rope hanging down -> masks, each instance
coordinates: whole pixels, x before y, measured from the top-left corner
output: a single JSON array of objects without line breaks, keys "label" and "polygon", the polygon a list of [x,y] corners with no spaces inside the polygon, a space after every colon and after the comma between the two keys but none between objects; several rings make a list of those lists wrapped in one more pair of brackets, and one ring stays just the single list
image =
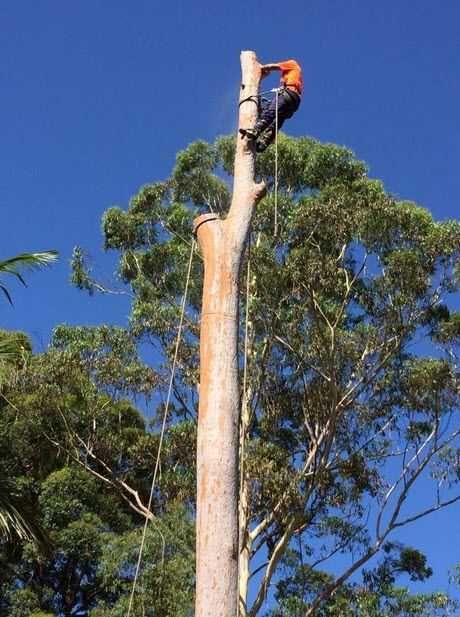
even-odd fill
[{"label": "rope hanging down", "polygon": [[[241,498],[245,474],[245,450],[246,436],[245,432],[246,428],[245,423],[247,416],[248,395],[247,390],[248,363],[249,347],[249,310],[250,288],[251,264],[251,233],[249,233],[248,240],[248,252],[246,276],[246,291],[245,314],[244,342],[243,359],[243,378],[240,416],[240,443],[239,460],[240,466],[239,489],[239,496],[238,505],[239,511],[241,506]],[[240,534],[239,543],[239,555],[243,548],[244,539],[242,534]],[[238,590],[240,587],[240,568],[238,568]],[[240,601],[238,605],[237,617],[240,617]]]},{"label": "rope hanging down", "polygon": [[244,337],[244,352],[243,369],[243,392],[242,399],[243,407],[247,402],[247,375],[249,334],[249,310],[250,288],[251,262],[251,236],[249,233],[248,244],[248,257],[247,261],[246,284],[245,326]]},{"label": "rope hanging down", "polygon": [[[179,348],[182,332],[185,313],[186,300],[187,298],[194,252],[196,243],[194,239],[192,241],[187,273],[186,282],[181,304],[181,311],[175,346],[174,354],[169,383],[162,423],[160,438],[154,470],[147,509],[150,511],[160,463],[161,452],[163,444],[173,385],[178,355]],[[147,529],[150,518],[146,516],[144,525],[136,568],[128,608],[127,617],[130,617],[131,612],[133,605],[134,595],[136,590],[145,542]]]},{"label": "rope hanging down", "polygon": [[275,160],[274,183],[274,237],[276,238],[278,234],[278,126],[279,122],[278,117],[278,105],[279,89],[276,90],[275,111]]}]

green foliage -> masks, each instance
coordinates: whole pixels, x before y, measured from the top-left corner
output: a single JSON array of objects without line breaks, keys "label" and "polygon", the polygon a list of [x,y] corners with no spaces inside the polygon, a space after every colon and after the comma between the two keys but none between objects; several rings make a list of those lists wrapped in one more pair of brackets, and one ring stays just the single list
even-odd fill
[{"label": "green foliage", "polygon": [[[278,138],[278,152],[281,173],[278,187],[289,192],[302,192],[306,190],[317,190],[337,181],[350,182],[365,176],[366,167],[362,162],[355,159],[351,150],[332,144],[323,144],[311,138],[293,138],[280,134]],[[217,154],[225,172],[232,176],[235,147],[235,139],[230,136],[218,138],[216,144]],[[257,173],[265,178],[272,179],[274,167],[274,149],[270,148],[257,157]]]},{"label": "green foliage", "polygon": [[47,543],[44,533],[37,523],[30,500],[18,484],[12,480],[4,477],[0,477],[0,539],[5,543],[11,543],[18,540],[27,540],[32,539],[39,545],[45,547]]},{"label": "green foliage", "polygon": [[81,469],[70,467],[64,467],[51,473],[41,485],[40,502],[43,519],[47,529],[58,529],[78,520],[93,502],[98,491],[96,480]]},{"label": "green foliage", "polygon": [[[37,522],[31,507],[30,501],[24,496],[14,480],[7,477],[8,469],[4,462],[0,461],[0,541],[8,548],[13,541],[31,539],[42,549],[46,548],[47,540]],[[1,391],[4,382],[9,378],[12,370],[25,366],[31,351],[31,345],[26,335],[22,333],[10,333],[0,330],[0,394],[3,400],[8,401]],[[22,270],[32,270],[41,268],[50,264],[57,258],[57,253],[53,251],[35,253],[24,253],[0,262],[0,275],[7,274],[11,275],[17,279],[25,286],[25,281],[22,275]],[[11,296],[7,288],[0,280],[0,289],[6,297],[10,304],[12,304]]]},{"label": "green foliage", "polygon": [[73,250],[71,262],[71,283],[78,288],[86,291],[91,295],[94,293],[95,289],[90,277],[90,268],[85,257],[84,253],[81,248],[77,246]]},{"label": "green foliage", "polygon": [[25,366],[29,360],[32,349],[30,341],[24,333],[20,332],[7,332],[0,329],[0,386],[9,379],[14,370]]},{"label": "green foliage", "polygon": [[[347,148],[320,143],[308,137],[295,139],[280,134],[278,145],[279,159],[278,210],[281,229],[276,244],[273,238],[274,197],[273,192],[274,149],[257,157],[257,175],[268,183],[267,195],[259,202],[252,226],[248,385],[253,395],[247,432],[245,482],[249,496],[248,530],[261,523],[263,531],[251,547],[255,553],[264,546],[274,572],[285,534],[301,534],[305,560],[311,566],[308,601],[314,603],[335,579],[311,564],[326,564],[330,556],[351,551],[365,560],[383,549],[389,534],[419,514],[411,511],[406,490],[422,476],[433,482],[433,494],[427,495],[426,512],[442,492],[454,488],[460,474],[456,460],[459,449],[450,421],[458,403],[458,317],[451,300],[459,288],[460,225],[457,221],[436,222],[428,211],[407,200],[399,201],[387,193],[381,182],[368,178],[366,167]],[[110,208],[103,219],[105,246],[119,254],[118,278],[133,296],[128,330],[134,344],[152,344],[160,355],[155,370],[165,384],[172,357],[189,254],[193,216],[207,207],[225,216],[229,206],[229,192],[235,147],[235,137],[220,137],[213,145],[198,141],[179,153],[169,180],[142,188],[126,209]],[[198,343],[202,264],[196,258],[192,269],[183,342],[181,346],[171,414],[171,425],[158,497],[163,509],[170,500],[179,499],[193,507],[194,450],[198,373]],[[414,548],[383,561],[394,575],[428,576],[429,568]],[[151,435],[129,448],[136,482],[148,472],[144,461],[151,461]],[[336,614],[355,611],[358,603],[335,594]],[[84,279],[80,260],[74,270],[80,286],[95,290],[92,272]],[[366,524],[369,509],[378,520],[377,533],[371,533]],[[400,482],[394,475],[398,459],[405,474]],[[158,426],[162,405],[153,410],[153,426]],[[254,611],[260,611],[265,594],[262,586]],[[299,598],[292,593],[282,601],[295,604]],[[373,605],[369,590],[361,601]],[[407,598],[403,595],[393,605],[402,607]],[[311,576],[326,577],[320,585]],[[424,341],[423,353],[415,346]]]},{"label": "green foliage", "polygon": [[[273,239],[274,196],[273,189],[274,153],[272,147],[257,158],[257,175],[267,182],[268,192],[258,205],[252,225],[247,375],[251,401],[246,436],[243,482],[249,496],[246,532],[259,530],[251,545],[248,532],[244,536],[252,556],[265,554],[270,567],[260,570],[253,615],[263,611],[266,590],[276,587],[274,615],[393,617],[449,615],[455,608],[451,600],[441,594],[416,595],[397,585],[399,577],[422,582],[432,573],[424,556],[415,548],[389,542],[389,535],[448,503],[458,492],[460,449],[455,418],[459,402],[458,358],[460,323],[455,301],[460,281],[460,224],[456,221],[436,222],[426,209],[389,195],[380,181],[368,177],[365,165],[345,147],[279,136],[279,238]],[[198,141],[179,153],[169,179],[142,187],[125,208],[114,206],[103,215],[104,246],[118,257],[116,293],[124,293],[132,301],[127,328],[57,326],[50,349],[43,354],[5,362],[4,397],[0,403],[0,449],[14,484],[28,493],[53,541],[53,555],[44,562],[24,541],[13,556],[0,553],[0,561],[9,565],[0,576],[5,599],[0,601],[0,615],[9,613],[19,589],[35,594],[41,611],[85,610],[95,617],[125,616],[143,518],[156,456],[190,253],[193,217],[208,207],[224,216],[229,209],[235,138],[222,136],[213,145]],[[161,462],[135,610],[137,615],[189,616],[193,602],[193,543],[199,326],[203,269],[198,255],[192,266],[182,341]],[[74,285],[91,293],[115,291],[100,283],[80,247],[75,250],[72,263]],[[424,478],[423,505],[409,498],[419,478]],[[355,560],[337,576],[341,556],[351,553]],[[245,299],[242,293],[240,315],[243,320]]]},{"label": "green foliage", "polygon": [[178,154],[172,176],[173,196],[174,201],[185,202],[191,202],[197,206],[206,206],[219,212],[227,210],[230,202],[229,192],[225,182],[213,173],[219,162],[219,155],[216,148],[202,141],[198,141],[193,143],[185,150]]},{"label": "green foliage", "polygon": [[[404,574],[409,575],[411,580],[424,580],[431,576],[432,570],[426,566],[426,558],[417,550],[394,543],[389,543],[385,546],[384,557],[374,570],[364,572],[363,584],[353,583],[345,584],[320,607],[315,615],[322,617],[442,617],[455,614],[460,607],[458,602],[443,593],[412,593],[405,587],[397,587],[396,578]],[[297,617],[306,613],[315,597],[324,591],[334,579],[325,572],[317,571],[302,563],[300,552],[292,551],[286,555],[283,565],[283,576],[277,584],[276,598],[279,606],[267,613],[267,617]]]},{"label": "green foliage", "polygon": [[[138,585],[140,591],[136,594],[133,609],[133,615],[147,615],[165,617],[186,617],[190,614],[193,604],[194,574],[194,541],[193,526],[187,518],[185,511],[180,508],[167,513],[160,523],[154,521],[148,530],[144,554],[144,567]],[[104,587],[119,599],[110,606],[102,605],[91,612],[91,617],[114,617],[126,615],[128,603],[128,594],[131,590],[132,578],[125,573],[134,571],[137,559],[140,542],[140,530],[137,531],[110,538],[105,546],[101,562],[101,575]]]},{"label": "green foliage", "polygon": [[158,375],[141,361],[135,342],[128,332],[122,328],[105,326],[91,327],[69,327],[64,324],[55,328],[52,338],[52,347],[69,357],[76,358],[90,372],[94,381],[99,388],[103,388],[108,392],[122,394],[149,394],[158,383]]},{"label": "green foliage", "polygon": [[15,592],[11,605],[10,615],[13,617],[28,617],[39,614],[37,611],[40,609],[39,600],[36,594],[29,589],[22,589]]},{"label": "green foliage", "polygon": [[[0,446],[2,450],[1,471],[7,469],[11,478],[10,497],[14,494],[28,503],[40,529],[45,529],[49,542],[47,553],[39,552],[23,533],[12,545],[0,544],[0,615],[69,614],[76,611],[106,615],[126,614],[127,601],[131,590],[144,518],[136,512],[130,485],[135,486],[140,502],[147,503],[153,465],[158,443],[157,436],[148,432],[142,415],[125,399],[109,397],[104,390],[101,373],[94,370],[96,359],[107,352],[126,361],[126,372],[130,371],[129,361],[136,350],[117,331],[105,330],[72,333],[62,326],[56,333],[54,348],[42,355],[31,357],[26,365],[14,368],[3,388],[5,397],[0,405]],[[147,604],[156,616],[188,615],[192,604],[194,556],[193,522],[188,511],[173,504],[178,499],[189,500],[195,484],[194,474],[187,466],[193,454],[188,451],[193,425],[176,426],[165,442],[165,464],[177,465],[177,478],[172,469],[160,486],[163,493],[154,502],[156,516],[148,532],[140,584],[135,597],[137,615],[141,605]],[[108,383],[113,387],[114,380],[107,371]],[[181,580],[180,592],[173,584]],[[92,344],[94,353],[87,354]]]}]

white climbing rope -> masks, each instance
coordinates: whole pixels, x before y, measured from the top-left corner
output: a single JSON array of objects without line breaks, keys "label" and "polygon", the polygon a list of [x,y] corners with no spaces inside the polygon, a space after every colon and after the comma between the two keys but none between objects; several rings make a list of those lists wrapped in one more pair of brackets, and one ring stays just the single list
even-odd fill
[{"label": "white climbing rope", "polygon": [[276,238],[278,234],[278,123],[279,125],[278,116],[278,104],[279,90],[277,87],[276,91],[275,110],[275,159],[274,182],[274,237]]},{"label": "white climbing rope", "polygon": [[[246,277],[245,321],[244,336],[243,365],[243,377],[241,405],[241,412],[242,422],[247,410],[248,401],[247,396],[248,359],[249,351],[249,312],[250,290],[251,264],[251,233],[249,233],[248,240],[248,251]],[[240,448],[239,457],[240,473],[239,500],[240,500],[245,474],[245,448],[246,436],[242,428],[242,424],[240,424]],[[239,555],[243,547],[243,537],[240,537],[239,546]],[[240,587],[240,570],[238,566],[238,594]],[[240,598],[239,598],[237,610],[237,617],[240,617]]]},{"label": "white climbing rope", "polygon": [[248,245],[248,258],[247,262],[246,285],[245,327],[244,338],[244,349],[243,378],[243,393],[242,400],[244,406],[246,404],[247,390],[247,376],[248,354],[249,313],[250,288],[251,262],[251,238],[249,234]]},{"label": "white climbing rope", "polygon": [[[193,238],[191,248],[184,292],[181,304],[181,310],[179,324],[177,334],[168,390],[163,417],[157,454],[147,509],[150,512],[155,487],[160,464],[160,460],[166,427],[166,423],[168,415],[178,355],[183,326],[186,302],[191,273],[193,258],[196,243]],[[128,608],[127,617],[130,617],[137,585],[145,542],[147,529],[150,517],[146,516],[144,525],[136,568]]]}]

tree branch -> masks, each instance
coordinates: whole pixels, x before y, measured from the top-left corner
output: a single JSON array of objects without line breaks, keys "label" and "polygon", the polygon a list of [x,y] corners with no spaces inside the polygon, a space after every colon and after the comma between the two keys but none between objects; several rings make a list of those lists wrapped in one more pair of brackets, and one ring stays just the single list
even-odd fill
[{"label": "tree branch", "polygon": [[262,581],[255,601],[249,612],[249,617],[255,617],[262,605],[266,597],[269,585],[274,572],[277,565],[284,552],[287,545],[292,537],[296,522],[295,518],[292,518],[274,549],[269,561],[267,568]]}]

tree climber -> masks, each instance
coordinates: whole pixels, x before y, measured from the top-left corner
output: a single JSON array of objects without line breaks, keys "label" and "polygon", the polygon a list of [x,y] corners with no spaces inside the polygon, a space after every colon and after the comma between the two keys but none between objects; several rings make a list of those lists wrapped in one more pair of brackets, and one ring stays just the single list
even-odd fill
[{"label": "tree climber", "polygon": [[253,129],[240,129],[240,133],[249,139],[256,140],[256,148],[257,152],[262,152],[273,142],[276,132],[276,105],[278,102],[278,131],[286,119],[290,118],[297,110],[300,104],[303,88],[303,83],[302,70],[299,64],[294,60],[288,60],[283,62],[267,64],[262,66],[262,78],[266,77],[269,73],[275,70],[281,71],[280,88],[271,101],[263,101],[260,107],[259,116]]}]

